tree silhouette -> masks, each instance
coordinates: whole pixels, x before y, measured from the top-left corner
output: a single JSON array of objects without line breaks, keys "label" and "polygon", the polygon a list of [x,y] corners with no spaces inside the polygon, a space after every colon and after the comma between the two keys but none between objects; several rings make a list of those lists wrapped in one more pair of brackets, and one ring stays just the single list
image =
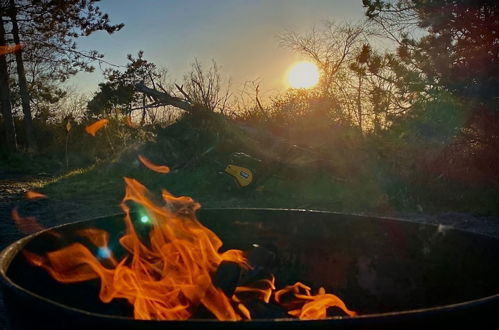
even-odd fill
[{"label": "tree silhouette", "polygon": [[[23,43],[25,46],[23,50],[16,54],[19,92],[22,102],[26,135],[29,149],[35,149],[35,139],[31,123],[32,119],[29,90],[26,78],[25,65],[27,60],[51,65],[51,73],[45,74],[44,79],[63,81],[80,71],[91,71],[95,68],[91,64],[97,60],[102,61],[103,55],[94,50],[84,51],[77,48],[76,38],[87,36],[97,31],[105,31],[111,34],[121,29],[123,24],[112,25],[107,14],[103,13],[97,5],[97,0],[2,0],[0,3],[2,16],[7,16],[10,21],[3,21],[6,28],[4,32],[4,39],[8,37],[17,44]],[[30,53],[32,56],[24,57],[22,52]],[[10,88],[3,83],[3,88]]]}]

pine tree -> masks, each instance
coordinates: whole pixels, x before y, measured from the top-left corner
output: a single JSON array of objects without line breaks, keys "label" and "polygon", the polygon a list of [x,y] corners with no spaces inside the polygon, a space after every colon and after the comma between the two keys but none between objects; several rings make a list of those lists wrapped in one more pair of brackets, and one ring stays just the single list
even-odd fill
[{"label": "pine tree", "polygon": [[[28,149],[36,149],[32,125],[32,116],[30,106],[31,97],[29,91],[25,68],[29,61],[51,65],[50,73],[44,75],[42,79],[56,81],[64,81],[81,70],[89,72],[94,70],[92,63],[96,61],[103,61],[103,55],[94,50],[86,51],[81,50],[77,47],[76,40],[98,31],[105,31],[111,34],[121,29],[123,24],[112,25],[107,14],[103,13],[96,4],[99,0],[2,0],[1,4],[3,17],[8,17],[9,21],[5,21],[6,35],[10,35],[11,42],[25,46],[21,52],[16,53],[17,75],[17,81],[23,109],[25,130],[27,139]],[[30,56],[22,56],[27,53]]]}]

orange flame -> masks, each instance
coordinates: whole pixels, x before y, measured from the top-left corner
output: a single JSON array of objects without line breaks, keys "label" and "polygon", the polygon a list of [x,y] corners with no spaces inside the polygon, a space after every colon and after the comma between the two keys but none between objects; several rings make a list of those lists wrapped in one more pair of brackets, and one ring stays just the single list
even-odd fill
[{"label": "orange flame", "polygon": [[18,230],[23,233],[28,234],[34,233],[44,229],[37,221],[35,217],[22,217],[19,213],[17,208],[14,208],[11,212],[11,216]]},{"label": "orange flame", "polygon": [[168,166],[161,165],[157,165],[153,164],[150,160],[145,157],[141,155],[139,155],[138,158],[142,164],[153,171],[165,174],[170,172],[170,170]]},{"label": "orange flame", "polygon": [[299,282],[298,282],[291,286],[288,286],[283,289],[276,292],[274,297],[278,303],[282,303],[282,297],[284,294],[292,292],[294,297],[289,304],[291,305],[302,304],[300,308],[293,309],[288,311],[288,314],[294,316],[307,320],[314,319],[322,319],[327,317],[327,309],[331,307],[338,307],[349,316],[355,316],[357,313],[348,309],[342,300],[335,295],[326,293],[324,288],[320,288],[317,295],[310,294],[311,288]]},{"label": "orange flame", "polygon": [[[251,319],[251,312],[245,304],[248,299],[258,299],[266,303],[271,303],[272,295],[277,303],[287,310],[289,315],[305,319],[326,318],[328,307],[338,307],[350,316],[355,316],[337,296],[326,293],[322,287],[316,295],[311,295],[311,288],[299,282],[276,291],[275,278],[257,280],[249,285],[236,287],[233,296],[229,297],[211,281],[220,264],[224,261],[236,263],[243,269],[250,269],[244,254],[241,250],[228,250],[221,253],[222,242],[218,236],[199,222],[194,215],[201,205],[187,196],[175,197],[166,190],[162,191],[163,204],[157,204],[145,186],[132,178],[124,178],[126,184],[125,195],[120,205],[124,212],[125,233],[118,241],[128,254],[118,261],[109,247],[109,234],[103,230],[93,228],[77,231],[84,240],[41,256],[30,252],[24,252],[30,264],[45,268],[56,280],[65,283],[73,283],[99,278],[100,284],[99,298],[106,303],[116,298],[126,299],[134,308],[135,319],[184,320],[193,317],[199,307],[203,306],[219,320],[234,320]],[[147,244],[139,237],[137,229],[139,222],[133,223],[129,204],[141,206],[151,227]]]},{"label": "orange flame", "polygon": [[344,303],[340,298],[335,295],[326,293],[324,288],[321,287],[318,292],[318,294],[313,296],[309,295],[296,295],[296,298],[305,300],[306,302],[301,309],[294,310],[287,312],[291,315],[297,316],[301,319],[318,319],[327,317],[327,308],[332,307],[337,307],[344,311],[348,316],[355,316],[357,313],[348,309]]},{"label": "orange flame", "polygon": [[101,119],[85,127],[85,131],[89,134],[93,136],[95,136],[97,132],[98,131],[102,128],[108,124],[109,120],[107,119]]},{"label": "orange flame", "polygon": [[25,197],[28,199],[38,199],[47,198],[47,196],[43,194],[36,192],[32,191],[28,191],[25,193]]},{"label": "orange flame", "polygon": [[241,314],[247,319],[251,319],[251,315],[250,311],[246,308],[246,306],[240,303],[237,306]]},{"label": "orange flame", "polygon": [[[33,264],[45,268],[56,280],[67,283],[78,282],[99,277],[101,281],[100,299],[104,302],[109,302],[115,298],[126,298],[134,307],[134,317],[138,319],[161,319],[180,320],[190,318],[197,306],[203,305],[220,320],[236,320],[240,319],[226,295],[212,283],[211,277],[222,261],[238,262],[242,267],[248,267],[242,251],[234,250],[218,253],[223,243],[216,235],[197,221],[193,215],[200,205],[189,198],[177,198],[164,191],[166,205],[181,201],[186,204],[174,213],[171,207],[155,204],[149,197],[149,191],[135,179],[125,178],[126,192],[121,206],[125,213],[126,234],[120,239],[120,244],[131,254],[110,268],[104,267],[101,261],[84,244],[76,243],[41,257],[27,252],[28,260]],[[152,221],[152,229],[149,236],[150,246],[144,244],[137,234],[126,202],[134,202],[146,208]],[[109,250],[107,237],[97,232],[80,232],[97,247]],[[108,258],[113,258],[110,253]]]},{"label": "orange flame", "polygon": [[14,44],[16,45],[12,45],[0,46],[0,56],[3,55],[4,55],[17,52],[22,50],[25,47],[21,44]]},{"label": "orange flame", "polygon": [[303,291],[306,295],[310,295],[311,288],[300,282],[296,282],[294,285],[288,286],[276,292],[274,297],[277,302],[279,303],[283,303],[282,296],[288,293],[288,292],[292,292],[295,294],[300,294],[300,291]]},{"label": "orange flame", "polygon": [[[267,279],[258,280],[250,286],[239,286],[235,289],[235,293],[236,297],[242,294],[255,294],[257,298],[269,304],[272,293],[276,289],[275,284],[275,278],[272,276],[271,280]],[[240,301],[238,297],[236,301]]]}]

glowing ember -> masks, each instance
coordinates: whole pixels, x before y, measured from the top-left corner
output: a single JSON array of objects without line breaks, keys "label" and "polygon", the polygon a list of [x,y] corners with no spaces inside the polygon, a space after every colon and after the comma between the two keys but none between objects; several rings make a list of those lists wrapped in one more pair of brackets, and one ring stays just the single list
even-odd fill
[{"label": "glowing ember", "polygon": [[47,198],[47,196],[43,194],[36,192],[32,191],[28,191],[25,193],[25,197],[28,199],[40,199]]},{"label": "glowing ember", "polygon": [[28,234],[34,233],[44,229],[37,221],[35,217],[22,217],[19,213],[17,208],[14,208],[11,212],[11,216],[18,230],[23,233]]},{"label": "glowing ember", "polygon": [[102,128],[108,124],[109,120],[107,119],[102,119],[97,121],[92,124],[85,127],[85,131],[89,134],[93,136],[95,136],[97,132],[98,131]]},{"label": "glowing ember", "polygon": [[153,171],[165,174],[170,172],[170,170],[168,166],[161,165],[157,165],[153,164],[150,160],[145,157],[141,155],[139,155],[138,158],[142,164]]},{"label": "glowing ember", "polygon": [[[219,237],[196,220],[195,213],[201,206],[189,197],[175,197],[165,190],[161,191],[164,203],[157,205],[149,192],[139,181],[125,177],[126,188],[121,207],[125,213],[124,220],[127,232],[118,240],[128,254],[118,261],[109,247],[109,233],[99,229],[85,229],[77,232],[93,249],[79,242],[41,256],[30,252],[24,253],[31,264],[45,268],[57,280],[64,283],[73,283],[99,278],[101,283],[99,297],[105,304],[116,298],[124,298],[133,306],[135,319],[184,320],[194,317],[201,306],[212,313],[218,320],[234,320],[251,319],[251,309],[246,302],[257,301],[281,306],[291,316],[307,319],[325,318],[329,307],[338,307],[351,316],[355,315],[339,298],[320,289],[317,295],[311,295],[310,288],[300,283],[276,291],[274,277],[257,280],[249,285],[236,287],[231,298],[211,281],[223,261],[237,264],[244,272],[251,269],[242,250],[219,251],[223,245]],[[131,219],[130,204],[142,207],[137,224],[151,226],[147,244],[140,237]]]}]

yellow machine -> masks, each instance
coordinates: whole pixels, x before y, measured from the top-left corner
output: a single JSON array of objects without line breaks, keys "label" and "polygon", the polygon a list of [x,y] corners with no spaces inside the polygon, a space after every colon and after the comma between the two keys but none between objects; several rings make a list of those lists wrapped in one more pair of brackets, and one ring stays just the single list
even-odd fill
[{"label": "yellow machine", "polygon": [[253,180],[253,173],[250,169],[236,165],[232,164],[230,164],[225,168],[225,172],[230,175],[235,179],[239,186],[244,187],[245,187],[251,184]]}]

